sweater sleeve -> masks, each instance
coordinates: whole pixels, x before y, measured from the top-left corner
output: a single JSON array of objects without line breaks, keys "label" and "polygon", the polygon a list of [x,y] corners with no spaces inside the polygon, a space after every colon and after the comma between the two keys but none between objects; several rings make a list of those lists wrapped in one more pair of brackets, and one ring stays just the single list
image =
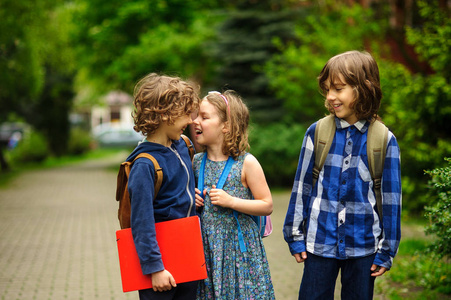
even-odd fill
[{"label": "sweater sleeve", "polygon": [[153,164],[141,161],[146,158],[140,158],[134,164],[130,173],[128,188],[131,200],[131,228],[134,241],[139,258],[143,274],[149,274],[164,270],[164,266],[162,261],[159,247],[156,238],[154,211],[153,207],[154,195],[154,169]]}]

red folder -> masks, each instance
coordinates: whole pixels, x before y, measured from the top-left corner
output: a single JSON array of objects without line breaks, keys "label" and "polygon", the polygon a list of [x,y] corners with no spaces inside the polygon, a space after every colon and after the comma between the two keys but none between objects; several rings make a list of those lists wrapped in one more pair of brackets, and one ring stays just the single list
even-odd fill
[{"label": "red folder", "polygon": [[[156,236],[165,269],[171,273],[177,283],[199,280],[207,278],[207,274],[199,220],[197,216],[178,219],[155,224],[156,232]],[[152,288],[151,275],[143,275],[130,228],[116,231],[116,233],[123,292]]]}]

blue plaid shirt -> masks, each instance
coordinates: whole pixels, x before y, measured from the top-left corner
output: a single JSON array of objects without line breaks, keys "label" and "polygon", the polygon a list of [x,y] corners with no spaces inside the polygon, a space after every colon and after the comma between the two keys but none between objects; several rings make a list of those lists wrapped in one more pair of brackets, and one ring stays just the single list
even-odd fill
[{"label": "blue plaid shirt", "polygon": [[400,241],[401,192],[400,151],[395,137],[389,130],[385,162],[382,178],[382,193],[383,227],[377,213],[373,182],[369,171],[366,147],[368,122],[360,121],[352,125],[341,119],[335,118],[337,127],[334,139],[316,185],[312,188],[312,172],[314,165],[314,136],[316,123],[309,127],[304,138],[292,192],[284,226],[284,236],[292,254],[306,251],[319,256],[338,259],[345,259],[363,257],[376,253],[374,264],[390,269]]}]

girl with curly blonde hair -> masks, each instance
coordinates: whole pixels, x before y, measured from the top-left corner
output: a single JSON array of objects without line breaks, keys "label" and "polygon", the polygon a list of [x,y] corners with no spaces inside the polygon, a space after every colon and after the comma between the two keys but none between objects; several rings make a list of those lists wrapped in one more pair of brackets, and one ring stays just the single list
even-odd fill
[{"label": "girl with curly blonde hair", "polygon": [[[194,156],[193,168],[198,185],[202,190],[196,189],[196,205],[201,212],[202,231],[208,278],[199,283],[197,299],[274,299],[274,291],[264,246],[257,225],[251,216],[266,216],[272,213],[273,205],[271,193],[262,168],[257,159],[246,150],[249,148],[248,139],[249,110],[239,96],[234,91],[227,91],[222,94],[218,92],[210,92],[201,101],[198,117],[194,120],[195,138],[205,151]],[[227,178],[222,187],[217,186],[220,177]],[[232,166],[226,177],[221,175],[228,165]]]}]

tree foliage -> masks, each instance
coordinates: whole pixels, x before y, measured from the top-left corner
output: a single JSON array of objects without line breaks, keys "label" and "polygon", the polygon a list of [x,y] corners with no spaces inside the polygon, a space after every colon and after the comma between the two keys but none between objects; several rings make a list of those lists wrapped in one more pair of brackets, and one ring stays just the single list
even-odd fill
[{"label": "tree foliage", "polygon": [[394,131],[400,145],[402,158],[403,191],[408,201],[404,201],[404,206],[412,211],[420,212],[428,200],[425,196],[426,179],[423,170],[429,169],[433,166],[443,166],[443,158],[451,153],[451,88],[449,75],[451,67],[451,23],[447,12],[439,11],[438,7],[428,3],[420,2],[420,13],[423,19],[422,27],[407,29],[407,40],[414,46],[419,56],[433,68],[434,74],[412,73],[403,66],[392,62],[382,62],[381,67],[381,80],[385,98],[383,106],[383,119]]},{"label": "tree foliage", "polygon": [[294,37],[293,27],[295,11],[287,9],[272,9],[269,3],[258,2],[254,6],[248,3],[247,7],[242,3],[243,9],[234,11],[227,11],[227,16],[218,28],[217,41],[212,47],[212,54],[218,63],[217,76],[214,80],[218,88],[231,89],[235,90],[243,96],[252,111],[253,120],[259,123],[263,123],[279,121],[283,116],[284,112],[281,103],[275,96],[273,91],[269,89],[270,83],[262,67],[273,55],[279,51],[276,46],[272,43],[272,39],[277,38],[285,41]]},{"label": "tree foliage", "polygon": [[27,122],[43,134],[49,142],[51,152],[58,155],[63,153],[67,145],[67,137],[69,133],[69,121],[68,117],[73,98],[72,87],[72,80],[74,69],[74,62],[71,49],[68,44],[68,28],[71,24],[68,18],[68,5],[63,1],[35,1],[31,0],[17,1],[4,0],[0,4],[0,60],[0,67],[3,71],[0,75],[0,121],[19,120]]},{"label": "tree foliage", "polygon": [[44,83],[43,68],[43,57],[39,54],[44,48],[44,43],[39,39],[42,35],[42,29],[41,24],[47,21],[45,12],[48,4],[47,1],[40,1],[26,0],[22,1],[6,0],[0,3],[0,51],[0,89],[0,120],[6,120],[10,113],[20,114],[23,107],[32,104],[42,89]]},{"label": "tree foliage", "polygon": [[254,123],[251,127],[249,138],[251,147],[252,154],[257,157],[265,172],[266,179],[271,187],[292,187],[294,175],[298,166],[299,152],[301,148],[304,134],[307,128],[299,124],[292,124],[274,123],[267,125],[261,125]]},{"label": "tree foliage", "polygon": [[341,5],[336,9],[327,10],[319,7],[312,11],[305,17],[299,17],[296,29],[296,39],[286,43],[278,39],[275,41],[281,51],[280,55],[276,54],[266,63],[265,70],[271,87],[275,92],[276,96],[282,101],[287,112],[286,121],[301,123],[307,126],[326,113],[323,97],[319,94],[318,86],[316,78],[329,58],[337,54],[350,50],[363,50],[367,41],[371,42],[374,49],[378,49],[376,37],[381,37],[385,27],[384,23],[374,21],[371,10],[367,10],[357,5],[350,7]]},{"label": "tree foliage", "polygon": [[79,64],[78,85],[81,90],[87,86],[91,87],[86,98],[99,96],[112,89],[121,89],[130,93],[138,79],[151,72],[160,72],[172,75],[176,75],[201,80],[208,72],[210,65],[203,46],[204,40],[211,38],[213,28],[211,15],[201,13],[202,4],[209,6],[209,1],[160,0],[154,1],[141,0],[137,1],[103,0],[77,0],[77,6],[76,21],[79,25],[74,32],[74,42],[78,45],[77,52],[80,59]]},{"label": "tree foliage", "polygon": [[440,257],[451,257],[451,158],[444,159],[448,162],[448,166],[442,168],[438,168],[425,172],[432,177],[429,184],[431,190],[429,194],[434,201],[430,205],[426,207],[426,216],[430,222],[426,229],[426,232],[435,236],[436,238],[431,248],[432,252],[436,254]]}]

